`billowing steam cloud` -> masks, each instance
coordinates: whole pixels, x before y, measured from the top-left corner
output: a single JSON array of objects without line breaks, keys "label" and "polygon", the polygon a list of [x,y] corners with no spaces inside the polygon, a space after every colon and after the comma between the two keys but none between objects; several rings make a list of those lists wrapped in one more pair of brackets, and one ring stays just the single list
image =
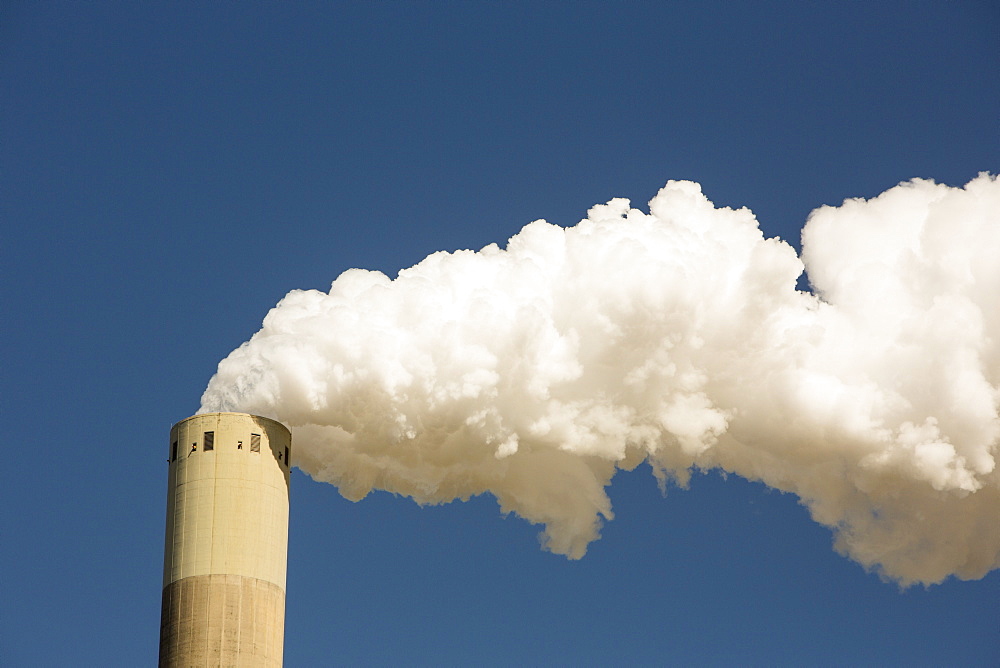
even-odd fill
[{"label": "billowing steam cloud", "polygon": [[[620,198],[592,208],[587,218],[570,229],[533,221],[501,248],[434,254],[392,280],[378,272],[350,269],[333,282],[330,292],[292,291],[267,315],[260,331],[222,362],[202,398],[202,411],[237,410],[272,416],[294,428],[295,463],[315,479],[332,482],[350,500],[381,488],[430,505],[490,492],[504,509],[544,526],[543,543],[552,551],[579,559],[612,511],[604,489],[617,471],[648,461],[660,479],[686,483],[692,470],[717,468],[795,494],[834,535],[836,550],[903,583],[977,578],[1000,566],[1000,418],[1000,181],[985,173],[960,189],[918,179],[869,199],[814,210],[804,230],[802,259],[786,242],[764,238],[751,211],[714,208],[696,183],[671,181],[653,198],[647,215]],[[795,290],[804,262],[816,295]]]}]

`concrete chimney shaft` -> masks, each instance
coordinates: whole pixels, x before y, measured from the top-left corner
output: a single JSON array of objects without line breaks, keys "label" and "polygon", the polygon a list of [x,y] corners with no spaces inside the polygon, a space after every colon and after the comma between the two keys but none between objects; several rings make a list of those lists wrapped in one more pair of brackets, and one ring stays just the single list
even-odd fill
[{"label": "concrete chimney shaft", "polygon": [[282,666],[289,506],[290,432],[285,426],[271,419],[239,413],[212,413],[193,416],[177,423],[171,430],[169,450],[169,473],[159,661],[160,667],[221,666],[278,667]]}]

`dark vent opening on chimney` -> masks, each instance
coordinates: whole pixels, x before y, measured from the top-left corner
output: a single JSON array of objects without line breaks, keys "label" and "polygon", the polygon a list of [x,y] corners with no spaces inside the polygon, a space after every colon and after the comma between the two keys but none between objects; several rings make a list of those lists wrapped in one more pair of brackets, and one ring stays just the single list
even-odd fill
[{"label": "dark vent opening on chimney", "polygon": [[204,432],[204,445],[203,450],[207,452],[208,451],[212,451],[214,448],[214,432]]},{"label": "dark vent opening on chimney", "polygon": [[175,440],[172,444],[171,455],[171,461],[175,461],[177,459],[178,441]]},{"label": "dark vent opening on chimney", "polygon": [[260,446],[261,434],[251,434],[250,443],[250,452],[260,453]]}]

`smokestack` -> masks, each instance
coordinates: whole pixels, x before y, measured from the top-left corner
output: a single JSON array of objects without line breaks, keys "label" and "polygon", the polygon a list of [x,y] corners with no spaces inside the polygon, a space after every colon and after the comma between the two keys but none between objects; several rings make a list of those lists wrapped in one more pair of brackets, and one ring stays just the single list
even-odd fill
[{"label": "smokestack", "polygon": [[267,418],[243,413],[209,413],[188,417],[171,428],[159,663],[161,667],[236,665],[273,668],[282,666],[288,529],[290,432],[283,424]]}]

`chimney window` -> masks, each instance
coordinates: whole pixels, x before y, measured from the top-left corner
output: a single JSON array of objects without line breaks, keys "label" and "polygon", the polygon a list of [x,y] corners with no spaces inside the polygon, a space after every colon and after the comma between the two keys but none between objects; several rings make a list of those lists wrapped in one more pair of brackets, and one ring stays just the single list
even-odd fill
[{"label": "chimney window", "polygon": [[214,432],[204,432],[204,445],[203,450],[207,452],[208,451],[212,451],[214,448]]},{"label": "chimney window", "polygon": [[250,441],[250,451],[256,453],[260,453],[260,446],[261,434],[251,434]]},{"label": "chimney window", "polygon": [[172,444],[171,455],[171,461],[175,461],[177,458],[178,445],[178,441],[174,440]]}]

